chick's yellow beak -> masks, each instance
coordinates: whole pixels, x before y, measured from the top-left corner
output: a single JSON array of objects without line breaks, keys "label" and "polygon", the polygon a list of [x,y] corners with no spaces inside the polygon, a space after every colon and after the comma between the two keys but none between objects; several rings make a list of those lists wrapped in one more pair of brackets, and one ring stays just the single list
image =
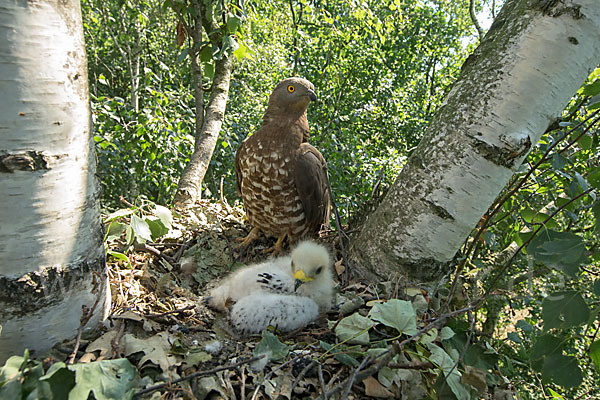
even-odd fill
[{"label": "chick's yellow beak", "polygon": [[302,270],[297,270],[294,275],[295,281],[295,289],[299,289],[297,288],[304,283],[305,283],[314,279],[315,278],[307,277],[304,271]]}]

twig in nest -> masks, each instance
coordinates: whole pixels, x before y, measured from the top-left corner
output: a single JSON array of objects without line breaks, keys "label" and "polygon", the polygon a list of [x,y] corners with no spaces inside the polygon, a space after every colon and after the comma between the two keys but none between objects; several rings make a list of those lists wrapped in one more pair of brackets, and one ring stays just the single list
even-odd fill
[{"label": "twig in nest", "polygon": [[318,364],[318,373],[319,381],[321,389],[321,397],[323,400],[327,400],[327,396],[325,388],[325,383],[324,381],[322,368],[321,364]]},{"label": "twig in nest", "polygon": [[313,360],[308,365],[303,368],[292,384],[291,389],[292,394],[294,392],[293,391],[301,379],[317,364],[317,361]]},{"label": "twig in nest", "polygon": [[147,318],[154,318],[166,316],[166,315],[180,313],[184,311],[192,309],[196,307],[195,305],[189,305],[187,306],[182,308],[169,311],[157,314],[144,314],[143,316]]},{"label": "twig in nest", "polygon": [[389,363],[386,367],[393,369],[407,369],[424,370],[436,368],[432,363],[428,362],[424,362],[422,363]]},{"label": "twig in nest", "polygon": [[261,387],[264,385],[264,382],[271,378],[272,375],[277,371],[289,364],[296,361],[301,358],[305,356],[301,354],[285,362],[277,367],[272,369],[269,373],[265,375],[261,382],[256,384],[256,387],[252,397],[251,400],[255,400]]},{"label": "twig in nest", "polygon": [[[245,365],[244,365],[239,369],[241,378],[240,399],[245,399],[246,397],[245,388],[246,390],[246,382]],[[292,389],[293,391],[293,386]]]},{"label": "twig in nest", "polygon": [[342,395],[342,398],[347,398],[353,386],[357,376],[362,368],[370,361],[370,357],[367,355],[363,360],[359,366],[355,369],[349,379],[346,387]]},{"label": "twig in nest", "polygon": [[91,308],[89,308],[85,305],[82,305],[82,315],[80,319],[80,324],[77,330],[77,334],[74,348],[72,352],[69,356],[67,360],[67,364],[71,366],[74,362],[81,342],[81,337],[84,326],[86,325],[94,314],[96,308],[100,300],[101,296],[103,292],[96,284],[96,276],[94,276],[94,285],[99,292]]},{"label": "twig in nest", "polygon": [[164,384],[155,385],[135,393],[133,397],[138,398],[142,395],[164,388],[171,385],[175,384],[198,377],[209,375],[213,374],[220,371],[232,369],[244,364],[247,364],[256,361],[266,356],[261,355],[255,357],[225,366],[216,368],[206,371],[200,371],[178,379],[168,382],[162,383]]},{"label": "twig in nest", "polygon": [[144,251],[155,255],[163,259],[172,265],[176,263],[175,259],[162,253],[162,252],[155,248],[147,244],[143,244],[139,245],[136,244],[134,249]]}]

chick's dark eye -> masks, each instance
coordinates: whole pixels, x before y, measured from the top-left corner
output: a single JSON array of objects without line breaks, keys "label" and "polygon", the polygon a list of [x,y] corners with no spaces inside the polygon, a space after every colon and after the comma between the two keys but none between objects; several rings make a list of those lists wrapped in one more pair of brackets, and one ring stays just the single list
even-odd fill
[{"label": "chick's dark eye", "polygon": [[295,87],[293,85],[289,85],[287,88],[288,92],[293,93],[295,91]]},{"label": "chick's dark eye", "polygon": [[316,274],[320,274],[322,271],[322,267],[318,267],[316,270]]}]

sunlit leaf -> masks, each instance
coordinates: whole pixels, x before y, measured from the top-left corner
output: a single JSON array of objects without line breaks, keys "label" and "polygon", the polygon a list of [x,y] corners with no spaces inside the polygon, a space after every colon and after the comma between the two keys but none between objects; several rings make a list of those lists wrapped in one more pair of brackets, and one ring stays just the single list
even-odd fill
[{"label": "sunlit leaf", "polygon": [[144,243],[146,241],[152,241],[151,232],[150,228],[145,220],[141,218],[134,214],[131,217],[131,227],[136,237],[140,243]]},{"label": "sunlit leaf", "polygon": [[374,306],[369,313],[369,316],[374,320],[396,329],[399,333],[403,333],[409,335],[413,335],[417,333],[416,324],[416,314],[412,306],[411,302],[403,300],[393,299],[383,303],[379,303]]},{"label": "sunlit leaf", "polygon": [[370,318],[361,316],[358,312],[351,315],[342,319],[337,325],[335,329],[336,334],[340,340],[352,344],[360,344],[364,345],[369,344],[370,340],[368,330],[375,324]]}]

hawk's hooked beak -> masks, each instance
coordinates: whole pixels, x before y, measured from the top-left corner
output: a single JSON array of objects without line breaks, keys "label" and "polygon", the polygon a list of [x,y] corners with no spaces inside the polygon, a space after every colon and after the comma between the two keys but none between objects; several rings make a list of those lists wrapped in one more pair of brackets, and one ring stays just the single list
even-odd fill
[{"label": "hawk's hooked beak", "polygon": [[299,270],[294,273],[295,282],[295,290],[304,283],[305,283],[314,279],[315,278],[307,277],[303,270]]},{"label": "hawk's hooked beak", "polygon": [[313,90],[309,89],[308,90],[308,96],[311,101],[317,101],[317,97],[315,92]]}]

